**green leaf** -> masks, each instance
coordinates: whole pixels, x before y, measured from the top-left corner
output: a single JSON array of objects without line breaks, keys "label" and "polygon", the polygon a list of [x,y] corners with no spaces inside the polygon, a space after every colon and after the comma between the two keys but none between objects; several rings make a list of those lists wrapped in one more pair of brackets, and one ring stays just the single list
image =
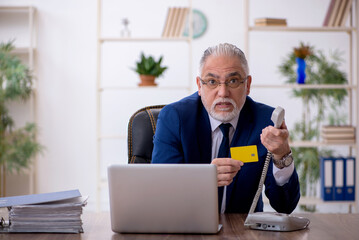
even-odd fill
[{"label": "green leaf", "polygon": [[140,61],[138,62],[136,62],[136,68],[132,70],[140,74],[147,75],[152,75],[156,77],[158,77],[162,75],[167,68],[162,66],[161,65],[163,57],[161,56],[157,62],[152,56],[147,57],[142,53],[141,52]]},{"label": "green leaf", "polygon": [[15,101],[19,100],[26,101],[31,96],[32,88],[32,76],[27,66],[21,63],[19,58],[11,54],[11,52],[14,48],[11,42],[0,44],[0,165],[5,164],[7,170],[9,171],[20,170],[29,166],[31,160],[43,147],[35,140],[36,127],[34,124],[28,123],[25,127],[14,130],[14,122],[9,113],[8,107],[7,106],[10,101]]}]

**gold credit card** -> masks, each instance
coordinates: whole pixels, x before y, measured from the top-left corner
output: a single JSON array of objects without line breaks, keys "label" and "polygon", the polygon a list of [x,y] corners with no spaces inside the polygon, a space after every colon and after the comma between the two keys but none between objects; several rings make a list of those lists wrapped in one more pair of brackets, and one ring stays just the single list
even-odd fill
[{"label": "gold credit card", "polygon": [[237,160],[239,160],[245,163],[250,162],[258,162],[258,155],[257,146],[255,145],[252,145],[248,146],[234,147],[230,148],[231,154],[231,158]]}]

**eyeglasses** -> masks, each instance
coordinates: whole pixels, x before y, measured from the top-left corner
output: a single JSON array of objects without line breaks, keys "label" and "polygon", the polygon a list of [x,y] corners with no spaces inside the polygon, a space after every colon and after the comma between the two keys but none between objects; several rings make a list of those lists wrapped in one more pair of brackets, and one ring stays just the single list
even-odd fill
[{"label": "eyeglasses", "polygon": [[200,78],[201,83],[205,85],[207,85],[208,88],[213,89],[217,88],[219,85],[224,84],[229,87],[232,88],[237,88],[244,83],[245,83],[248,77],[247,75],[244,79],[241,79],[237,77],[233,77],[223,83],[222,83],[219,81],[212,78],[203,80]]}]

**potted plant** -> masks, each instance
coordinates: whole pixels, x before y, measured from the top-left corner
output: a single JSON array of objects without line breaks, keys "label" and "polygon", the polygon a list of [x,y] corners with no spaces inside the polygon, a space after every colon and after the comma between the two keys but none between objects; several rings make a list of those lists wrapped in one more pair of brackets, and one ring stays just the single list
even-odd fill
[{"label": "potted plant", "polygon": [[[292,91],[293,96],[302,99],[303,107],[302,119],[296,122],[293,131],[291,131],[291,140],[302,141],[319,141],[321,125],[329,124],[341,124],[345,121],[345,117],[340,114],[339,108],[347,95],[347,91],[341,88],[335,89],[313,89],[299,88]],[[305,71],[306,77],[305,84],[347,84],[346,74],[338,69],[342,60],[338,51],[334,51],[330,58],[326,57],[322,51],[301,44],[300,48],[304,49],[307,54],[305,55],[306,67]],[[301,190],[303,196],[315,195],[315,186],[310,184],[317,182],[320,176],[320,169],[319,156],[325,156],[332,155],[333,151],[325,148],[309,147],[297,147],[292,149],[300,180]],[[298,54],[298,50],[296,47],[283,61],[279,68],[281,74],[287,79],[286,83],[296,83],[298,75],[296,70],[297,64],[296,59]],[[306,206],[301,207],[306,210],[316,210]]]},{"label": "potted plant", "polygon": [[154,86],[158,85],[155,82],[155,78],[161,76],[167,68],[168,67],[161,66],[161,64],[163,57],[161,56],[158,61],[154,61],[156,60],[151,56],[146,57],[142,52],[141,54],[140,61],[136,62],[136,68],[132,69],[136,72],[140,74],[140,76],[141,82],[137,85],[142,86]]},{"label": "potted plant", "polygon": [[[12,55],[11,52],[14,48],[12,42],[0,44],[0,167],[2,171],[0,182],[1,182],[0,190],[5,190],[4,189],[5,172],[19,171],[23,168],[29,167],[31,160],[42,148],[42,146],[36,142],[36,127],[34,123],[27,123],[24,127],[20,128],[14,129],[14,121],[9,114],[8,104],[12,101],[24,101],[28,100],[32,92],[32,76],[27,66],[21,63],[20,59],[17,57]],[[0,195],[4,195],[3,191],[0,191]]]}]

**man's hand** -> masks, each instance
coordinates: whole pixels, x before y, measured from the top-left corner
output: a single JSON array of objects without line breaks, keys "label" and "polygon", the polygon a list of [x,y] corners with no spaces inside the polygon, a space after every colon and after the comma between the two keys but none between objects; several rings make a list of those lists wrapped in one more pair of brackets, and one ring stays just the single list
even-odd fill
[{"label": "man's hand", "polygon": [[260,136],[262,144],[266,147],[268,151],[272,152],[273,156],[276,160],[280,160],[281,159],[287,154],[290,152],[289,139],[289,133],[286,125],[284,120],[282,124],[279,129],[272,127],[274,126],[269,126],[265,128],[262,130],[262,134]]},{"label": "man's hand", "polygon": [[233,179],[238,172],[240,170],[244,163],[240,161],[229,158],[215,158],[211,163],[211,164],[215,164],[217,167],[217,172],[218,186],[226,186],[230,184],[233,180]]}]

